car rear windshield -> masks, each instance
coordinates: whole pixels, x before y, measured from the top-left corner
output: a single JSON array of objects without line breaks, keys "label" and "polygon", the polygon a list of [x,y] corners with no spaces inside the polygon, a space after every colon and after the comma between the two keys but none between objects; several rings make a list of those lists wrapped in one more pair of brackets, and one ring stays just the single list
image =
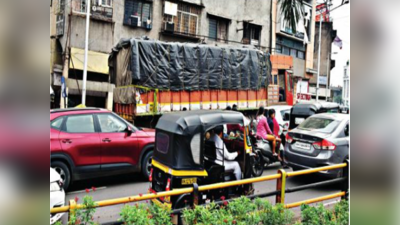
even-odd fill
[{"label": "car rear windshield", "polygon": [[325,118],[319,118],[311,117],[307,119],[297,127],[302,130],[316,131],[329,134],[333,132],[339,124],[341,122],[336,120]]},{"label": "car rear windshield", "polygon": [[157,151],[161,153],[166,154],[168,153],[169,145],[169,135],[165,133],[161,132],[157,132],[156,137],[156,145]]}]

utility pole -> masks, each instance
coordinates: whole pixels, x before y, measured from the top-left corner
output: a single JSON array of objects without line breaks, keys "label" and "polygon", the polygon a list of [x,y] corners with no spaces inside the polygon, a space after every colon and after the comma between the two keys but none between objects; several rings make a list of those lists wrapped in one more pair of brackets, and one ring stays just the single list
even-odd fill
[{"label": "utility pole", "polygon": [[330,54],[332,53],[328,52],[327,59],[327,79],[325,91],[325,101],[328,102],[328,94],[327,96],[328,90],[329,85],[328,87],[329,84],[330,86],[329,77],[329,72],[330,58]]},{"label": "utility pole", "polygon": [[86,106],[86,88],[87,74],[88,56],[89,35],[90,14],[91,4],[91,0],[86,0],[87,13],[86,16],[86,24],[85,39],[85,43],[84,62],[83,83],[82,92],[82,103],[80,103],[84,106]]},{"label": "utility pole", "polygon": [[319,37],[318,54],[318,67],[317,78],[316,95],[316,100],[318,103],[319,99],[319,92],[318,94],[319,88],[319,84],[320,70],[320,66],[321,56],[320,58],[321,52],[321,44],[322,22],[322,12],[321,15],[319,18]]}]

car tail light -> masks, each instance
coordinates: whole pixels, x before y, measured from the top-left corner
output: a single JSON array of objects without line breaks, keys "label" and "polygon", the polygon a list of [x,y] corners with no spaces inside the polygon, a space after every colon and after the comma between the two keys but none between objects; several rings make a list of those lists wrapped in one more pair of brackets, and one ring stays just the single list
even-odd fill
[{"label": "car tail light", "polygon": [[293,142],[293,139],[289,134],[288,132],[286,135],[286,142],[290,144]]},{"label": "car tail light", "polygon": [[[166,190],[165,188],[166,191],[170,191],[170,186],[171,180],[172,179],[168,178],[166,186]],[[165,200],[166,202],[170,202],[170,196],[165,196]]]},{"label": "car tail light", "polygon": [[336,145],[331,142],[328,141],[324,139],[321,141],[315,142],[314,141],[313,146],[315,149],[324,150],[334,150],[336,149]]},{"label": "car tail light", "polygon": [[149,176],[149,182],[152,182],[153,168],[151,168]]}]

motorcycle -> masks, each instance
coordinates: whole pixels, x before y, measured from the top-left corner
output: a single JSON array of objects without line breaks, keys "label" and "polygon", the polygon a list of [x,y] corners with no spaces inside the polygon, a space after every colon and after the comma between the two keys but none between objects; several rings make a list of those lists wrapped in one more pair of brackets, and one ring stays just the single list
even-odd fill
[{"label": "motorcycle", "polygon": [[[256,134],[252,133],[250,138],[252,143],[252,146],[254,146],[253,151],[254,153],[252,159],[252,173],[253,177],[257,177],[261,176],[263,172],[265,167],[269,166],[271,164],[278,162],[280,162],[283,167],[283,162],[278,159],[278,157],[273,155],[272,150],[272,143],[264,139],[257,139]],[[282,143],[276,146],[276,152],[280,151],[279,152],[279,153],[282,159],[283,148],[283,144]],[[283,129],[280,129],[279,134],[283,142],[282,136],[284,136],[282,132]]]}]

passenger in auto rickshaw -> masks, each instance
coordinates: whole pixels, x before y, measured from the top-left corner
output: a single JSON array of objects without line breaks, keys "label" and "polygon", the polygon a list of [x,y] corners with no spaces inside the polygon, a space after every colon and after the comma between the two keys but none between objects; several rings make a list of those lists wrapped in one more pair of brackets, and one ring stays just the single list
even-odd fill
[{"label": "passenger in auto rickshaw", "polygon": [[[232,170],[234,172],[236,180],[240,180],[241,178],[241,169],[239,163],[233,160],[238,157],[241,152],[239,151],[233,152],[229,152],[227,149],[225,144],[222,139],[223,135],[223,126],[217,126],[214,130],[214,135],[211,140],[215,142],[217,159],[216,162],[217,163],[221,165],[224,165],[225,169],[225,171]],[[222,164],[222,161],[224,161],[224,164]]]}]

